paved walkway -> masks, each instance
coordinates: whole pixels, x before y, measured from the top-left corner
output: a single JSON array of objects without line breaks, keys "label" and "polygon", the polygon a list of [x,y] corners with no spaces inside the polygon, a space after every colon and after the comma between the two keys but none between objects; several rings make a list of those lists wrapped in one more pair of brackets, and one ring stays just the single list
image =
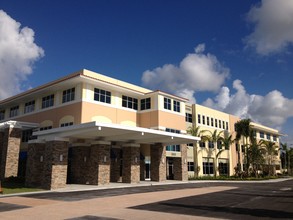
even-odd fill
[{"label": "paved walkway", "polygon": [[292,207],[293,201],[292,180],[283,181],[285,180],[274,180],[258,182],[204,181],[192,181],[192,183],[172,181],[167,181],[163,183],[143,182],[139,184],[111,184],[107,187],[98,187],[78,185],[68,185],[68,187],[62,190],[31,194],[0,197],[0,219],[38,219],[42,220],[51,219],[107,219],[111,220],[124,219],[177,219],[272,219],[276,218],[289,219],[293,219],[293,212]]}]

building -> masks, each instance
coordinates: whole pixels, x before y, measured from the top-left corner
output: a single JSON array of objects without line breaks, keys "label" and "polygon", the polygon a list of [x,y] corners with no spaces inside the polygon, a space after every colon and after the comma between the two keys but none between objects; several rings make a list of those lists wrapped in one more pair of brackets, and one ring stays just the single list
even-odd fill
[{"label": "building", "polygon": [[[186,134],[190,126],[200,126],[205,130],[213,131],[218,130],[225,134],[233,134],[233,124],[240,118],[202,106],[188,103],[186,99],[157,90],[153,91],[87,70],[83,70],[1,101],[0,102],[0,175],[1,179],[11,176],[24,176],[28,186],[37,186],[48,189],[59,188],[71,183],[82,184],[104,184],[121,181],[127,183],[136,183],[143,180],[163,181],[167,179],[186,180],[195,173],[199,175],[232,175],[236,162],[234,148],[225,149],[213,146],[213,143],[200,142],[200,138]],[[259,134],[265,131],[267,136],[278,142],[279,133],[275,130],[254,124]]]}]

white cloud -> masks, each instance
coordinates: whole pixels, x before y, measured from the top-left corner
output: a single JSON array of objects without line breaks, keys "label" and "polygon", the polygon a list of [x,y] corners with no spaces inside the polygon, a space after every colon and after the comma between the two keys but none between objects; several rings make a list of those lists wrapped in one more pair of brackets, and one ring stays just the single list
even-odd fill
[{"label": "white cloud", "polygon": [[27,76],[32,73],[33,63],[37,60],[44,55],[43,49],[37,46],[34,42],[34,31],[27,27],[20,28],[21,24],[17,22],[6,13],[2,10],[0,10],[0,79],[1,77],[0,86],[0,99],[3,99],[20,92],[21,90],[21,83],[26,80]]},{"label": "white cloud", "polygon": [[234,94],[230,94],[230,90],[226,87],[222,87],[218,95],[214,99],[207,99],[203,104],[203,105],[223,111],[243,118],[248,117],[254,121],[271,127],[280,128],[286,122],[288,118],[293,117],[293,99],[289,99],[283,96],[282,93],[276,90],[270,92],[264,96],[257,95],[253,94],[251,95],[247,93],[245,89],[240,80],[235,80],[233,83],[233,87],[236,91]]},{"label": "white cloud", "polygon": [[248,22],[255,24],[254,31],[248,36],[244,40],[247,46],[255,48],[257,53],[262,55],[266,55],[283,51],[288,46],[293,43],[293,0],[262,0],[261,4],[253,7],[251,9],[248,13],[247,18]]},{"label": "white cloud", "polygon": [[224,67],[217,59],[214,55],[210,54],[204,54],[205,46],[204,44],[199,44],[195,49],[195,53],[187,54],[185,58],[181,62],[179,66],[176,66],[172,64],[167,64],[162,67],[158,67],[153,70],[148,70],[143,73],[142,80],[143,84],[148,87],[152,89],[159,89],[171,93],[175,93],[191,100],[191,101],[195,101],[194,97],[194,93],[198,91],[210,91],[215,92],[219,90],[224,83],[226,78],[229,76],[229,69]]}]

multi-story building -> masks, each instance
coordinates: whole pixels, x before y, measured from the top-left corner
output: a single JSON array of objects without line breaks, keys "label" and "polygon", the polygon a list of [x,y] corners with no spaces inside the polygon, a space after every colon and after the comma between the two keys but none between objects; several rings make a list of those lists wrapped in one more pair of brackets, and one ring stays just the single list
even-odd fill
[{"label": "multi-story building", "polygon": [[[188,103],[186,99],[159,90],[154,91],[86,70],[82,70],[65,77],[0,101],[0,179],[16,175],[25,177],[27,185],[38,186],[49,189],[63,187],[66,183],[91,184],[106,184],[119,181],[127,183],[134,183],[144,180],[163,181],[167,179],[186,180],[195,173],[202,175],[232,175],[234,166],[237,162],[235,148],[220,148],[221,144],[206,143],[198,137],[188,135],[187,131],[190,126],[200,126],[202,130],[221,132],[222,135],[233,134],[234,124],[240,118],[202,106]],[[259,133],[266,132],[266,137],[278,142],[278,131],[259,125],[253,124]]]}]

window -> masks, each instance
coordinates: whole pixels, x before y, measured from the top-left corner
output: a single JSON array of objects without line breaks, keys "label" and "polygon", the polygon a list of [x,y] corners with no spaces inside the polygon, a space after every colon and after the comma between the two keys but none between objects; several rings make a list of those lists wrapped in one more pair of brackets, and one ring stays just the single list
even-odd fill
[{"label": "window", "polygon": [[239,151],[239,145],[240,144],[236,143],[236,151]]},{"label": "window", "polygon": [[202,116],[202,122],[205,126],[205,116]]},{"label": "window", "polygon": [[97,101],[106,103],[110,104],[111,102],[111,92],[100,89],[95,88],[94,91],[94,100]]},{"label": "window", "polygon": [[151,98],[145,98],[147,99],[142,99],[141,102],[141,110],[151,109]]},{"label": "window", "polygon": [[222,149],[223,145],[222,147],[222,143],[223,142],[219,141],[217,143],[217,149]]},{"label": "window", "polygon": [[226,124],[226,130],[229,130],[228,123],[227,121]]},{"label": "window", "polygon": [[260,138],[264,138],[264,132],[259,132],[260,134]]},{"label": "window", "polygon": [[222,128],[225,129],[225,123],[226,122],[222,121]]},{"label": "window", "polygon": [[185,116],[186,122],[188,122],[192,123],[192,114],[188,113],[186,113],[186,118]]},{"label": "window", "polygon": [[10,117],[14,117],[18,115],[19,110],[19,106],[15,106],[11,108],[10,109]]},{"label": "window", "polygon": [[215,119],[211,118],[211,126],[214,126],[214,120]]},{"label": "window", "polygon": [[166,132],[177,133],[179,134],[180,132],[180,130],[173,129],[169,128],[166,128]]},{"label": "window", "polygon": [[201,124],[201,116],[202,115],[198,114],[198,123]]},{"label": "window", "polygon": [[188,171],[194,171],[194,162],[189,162],[187,163],[188,169]]},{"label": "window", "polygon": [[74,100],[75,98],[75,88],[70,88],[72,89],[65,90],[63,91],[62,102],[63,103],[69,102]]},{"label": "window", "polygon": [[122,106],[128,108],[137,110],[138,108],[138,100],[135,98],[130,97],[126,96],[123,95],[122,98]]},{"label": "window", "polygon": [[54,94],[47,96],[42,98],[42,109],[50,107],[54,105]]},{"label": "window", "polygon": [[206,147],[206,143],[204,141],[200,141],[199,143],[200,147],[205,148]]},{"label": "window", "polygon": [[67,123],[63,123],[59,126],[62,127],[66,127],[74,125],[73,124],[73,122],[65,122]]},{"label": "window", "polygon": [[24,113],[26,113],[33,112],[35,108],[35,101],[34,100],[26,103],[25,104]]},{"label": "window", "polygon": [[277,136],[275,135],[273,135],[273,141],[277,141]]},{"label": "window", "polygon": [[208,127],[210,124],[210,120],[209,119],[211,118],[207,117],[207,123]]},{"label": "window", "polygon": [[222,175],[228,175],[229,173],[229,163],[227,159],[219,159],[219,166],[218,164],[219,170],[219,174]]},{"label": "window", "polygon": [[203,158],[203,174],[209,174],[207,175],[214,174],[214,166],[213,159],[211,158]]},{"label": "window", "polygon": [[221,120],[219,120],[219,128],[221,128]]},{"label": "window", "polygon": [[40,131],[48,130],[52,129],[52,126],[47,126],[43,127],[40,127]]},{"label": "window", "polygon": [[164,97],[164,109],[172,110],[171,109],[171,99]]},{"label": "window", "polygon": [[215,127],[218,127],[218,121],[219,120],[215,119]]},{"label": "window", "polygon": [[180,145],[170,145],[166,146],[166,151],[171,151],[180,152]]},{"label": "window", "polygon": [[176,112],[180,112],[180,102],[179,101],[175,101],[174,99],[173,104],[173,110]]},{"label": "window", "polygon": [[209,141],[208,144],[209,148],[214,148],[214,143],[211,141]]},{"label": "window", "polygon": [[27,130],[23,130],[22,133],[22,142],[27,142],[32,139],[32,136],[33,130],[31,129]]},{"label": "window", "polygon": [[190,143],[186,145],[189,147],[193,147],[193,143]]},{"label": "window", "polygon": [[268,133],[266,134],[267,140],[270,140],[271,139],[271,135]]},{"label": "window", "polygon": [[4,120],[5,118],[5,110],[0,110],[0,120]]}]

